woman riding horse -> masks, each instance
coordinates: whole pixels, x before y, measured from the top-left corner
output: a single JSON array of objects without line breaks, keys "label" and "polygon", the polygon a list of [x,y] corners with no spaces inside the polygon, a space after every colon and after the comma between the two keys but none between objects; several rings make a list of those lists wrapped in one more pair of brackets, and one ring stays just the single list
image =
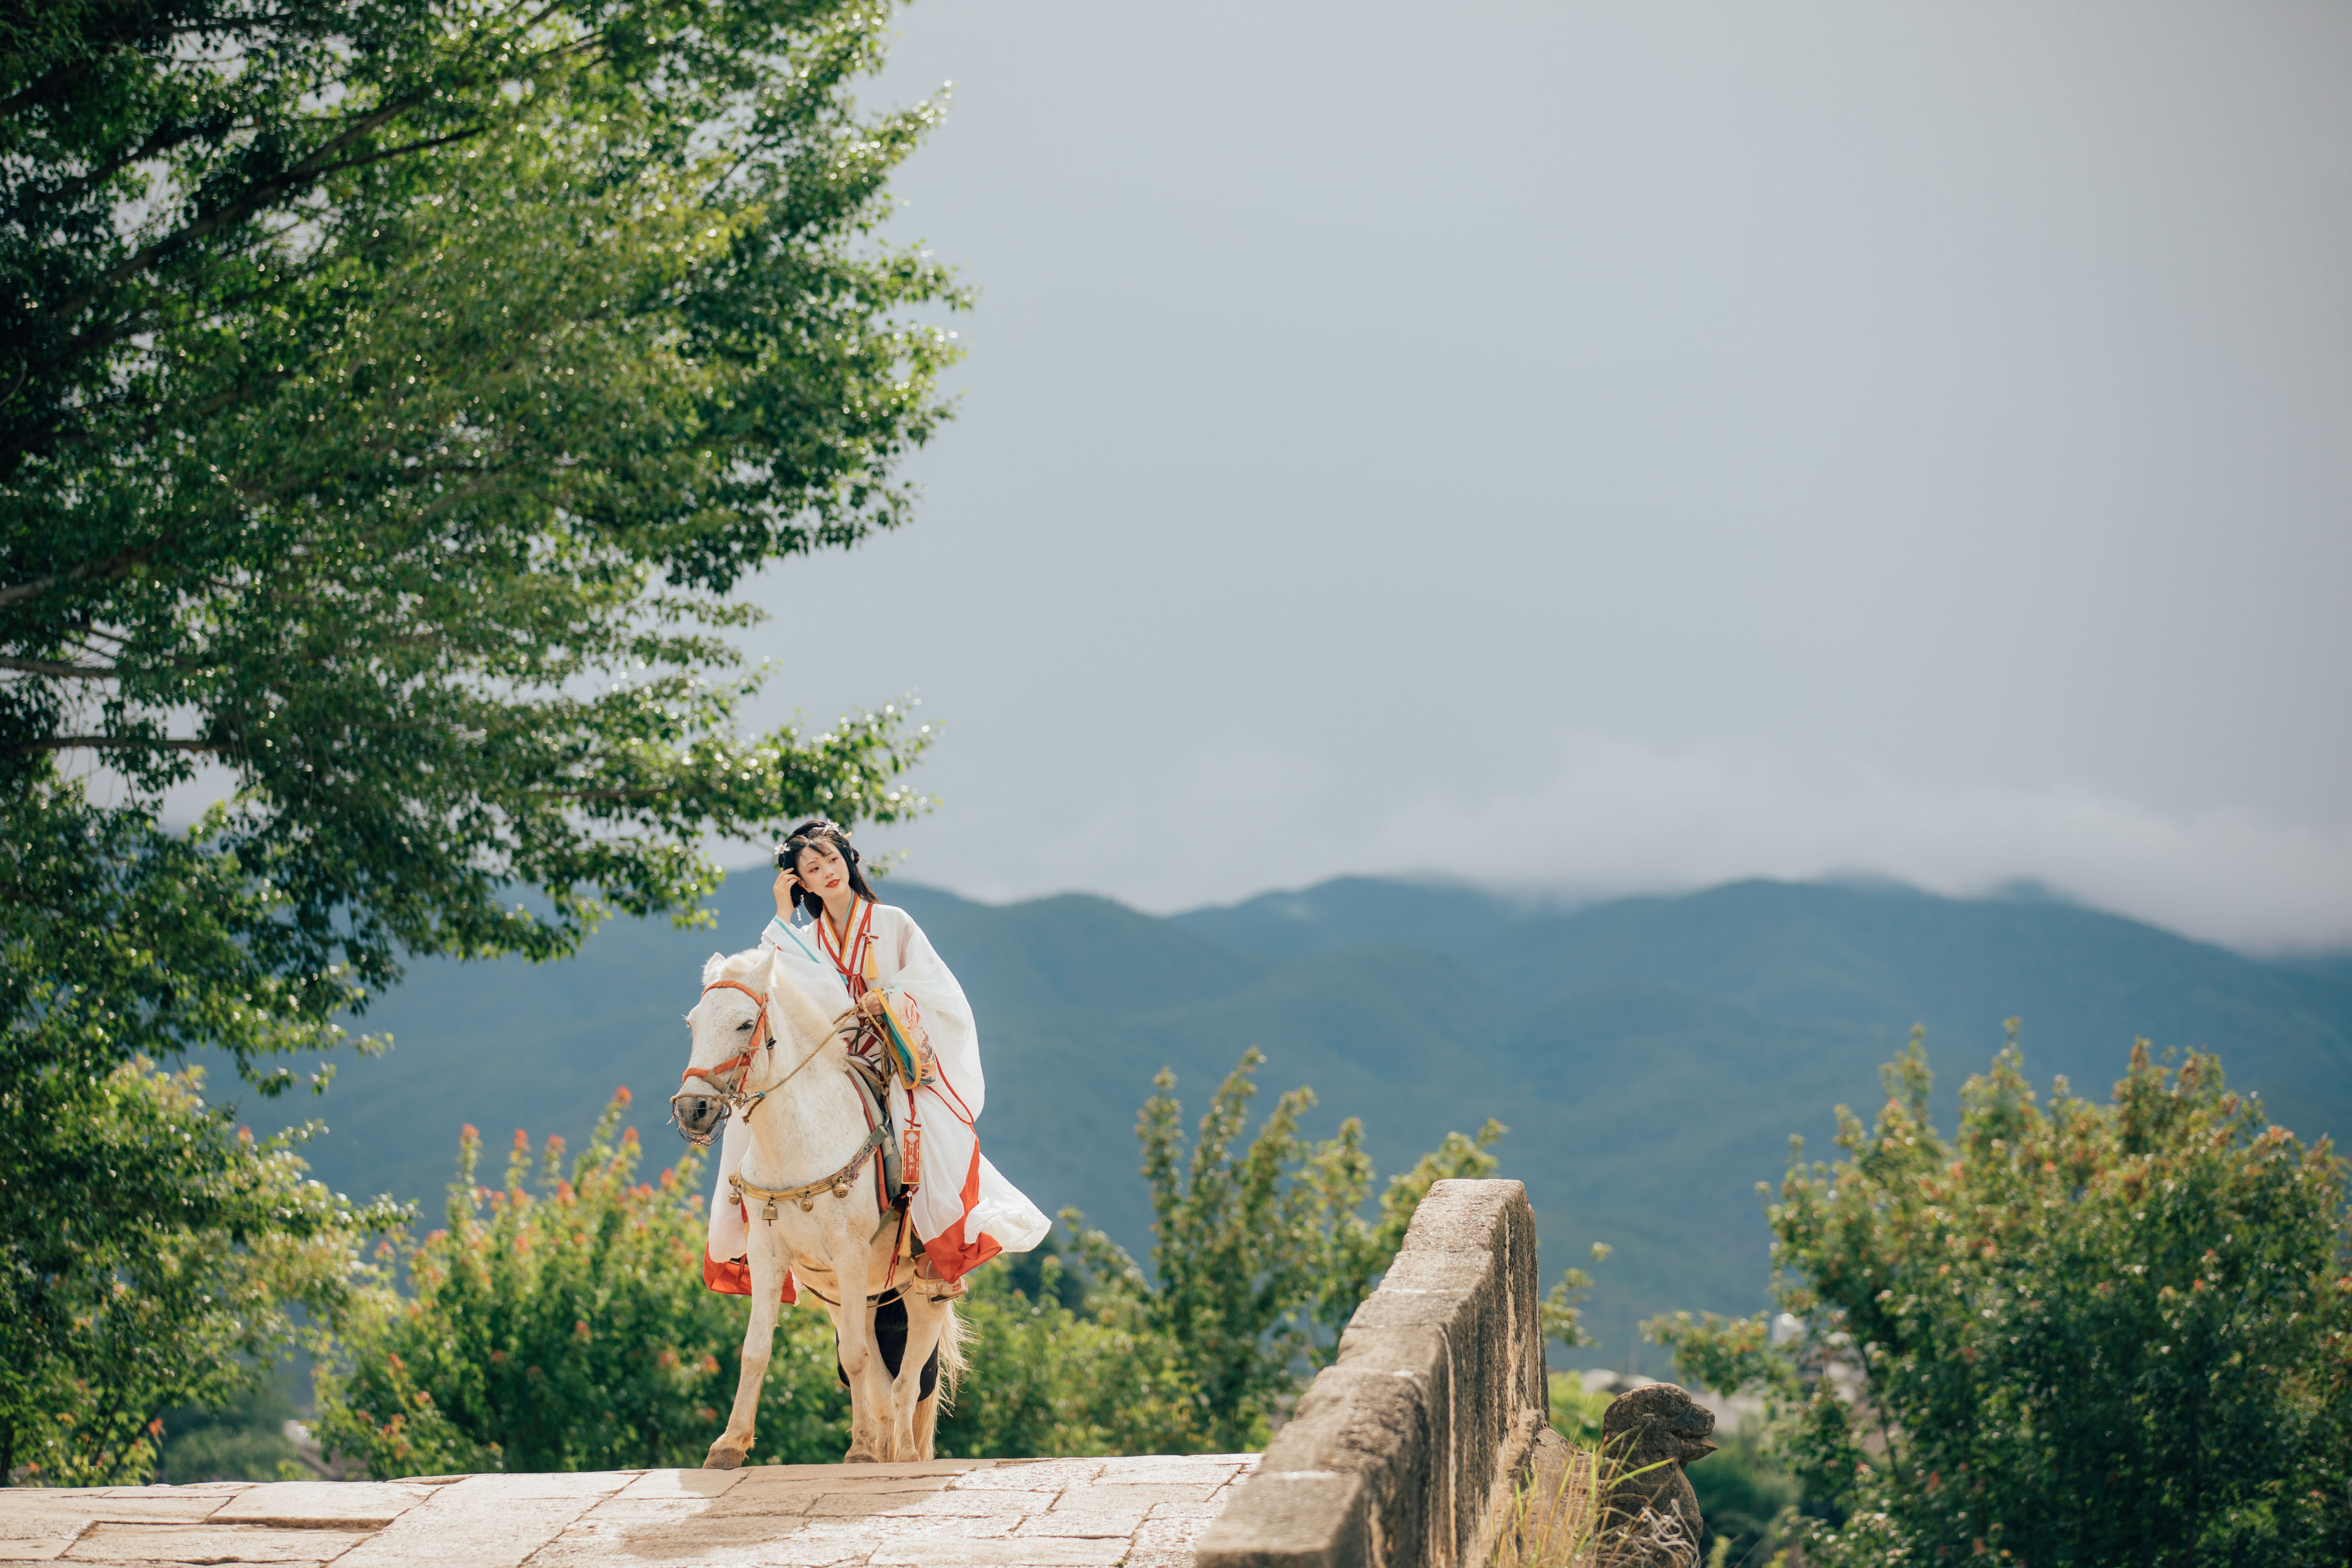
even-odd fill
[{"label": "woman riding horse", "polygon": [[[972,1012],[961,988],[910,915],[876,900],[846,830],[821,818],[797,826],[778,853],[776,914],[761,938],[787,978],[828,1009],[863,1014],[864,1025],[849,1042],[849,1053],[873,1081],[887,1084],[888,1114],[902,1143],[907,1219],[919,1243],[916,1278],[961,1290],[961,1276],[997,1253],[1028,1251],[1047,1235],[1050,1221],[982,1154],[975,1126],[986,1090]],[[750,1142],[740,1117],[725,1127],[710,1211],[705,1279],[714,1290],[748,1295],[751,1286],[746,1258],[749,1215],[730,1187]],[[928,1061],[907,1062],[908,1048]]]}]

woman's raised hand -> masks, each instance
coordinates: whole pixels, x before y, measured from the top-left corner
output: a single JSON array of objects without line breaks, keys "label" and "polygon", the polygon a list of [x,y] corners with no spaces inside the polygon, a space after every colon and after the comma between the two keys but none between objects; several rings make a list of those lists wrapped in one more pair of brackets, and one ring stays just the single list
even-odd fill
[{"label": "woman's raised hand", "polygon": [[789,867],[779,871],[773,886],[778,919],[789,923],[793,910],[793,895],[798,887],[798,880],[795,871]]}]

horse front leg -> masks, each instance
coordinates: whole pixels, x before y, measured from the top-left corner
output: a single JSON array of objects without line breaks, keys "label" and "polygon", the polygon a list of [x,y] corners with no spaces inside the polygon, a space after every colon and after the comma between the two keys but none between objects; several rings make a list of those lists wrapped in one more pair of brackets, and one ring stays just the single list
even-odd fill
[{"label": "horse front leg", "polygon": [[703,1463],[706,1468],[732,1469],[743,1464],[754,1441],[757,1405],[770,1360],[788,1255],[771,1226],[754,1222],[749,1240],[751,1283],[751,1308],[742,1348],[738,1388],[726,1428],[711,1446]]},{"label": "horse front leg", "polygon": [[887,1416],[890,1384],[872,1332],[872,1308],[866,1298],[871,1288],[869,1265],[865,1247],[844,1228],[835,1256],[835,1278],[839,1289],[839,1305],[828,1309],[835,1321],[840,1366],[850,1386],[852,1441],[844,1462],[873,1462],[889,1458]]}]

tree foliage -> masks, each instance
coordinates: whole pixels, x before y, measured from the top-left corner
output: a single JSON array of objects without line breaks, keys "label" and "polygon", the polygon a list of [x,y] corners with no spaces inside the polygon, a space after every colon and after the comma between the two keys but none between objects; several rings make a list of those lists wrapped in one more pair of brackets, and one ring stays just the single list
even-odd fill
[{"label": "tree foliage", "polygon": [[1964,1089],[1958,1136],[1947,1141],[1927,1120],[1928,1070],[1918,1038],[1885,1072],[1888,1100],[1871,1129],[1840,1107],[1839,1162],[1792,1166],[1771,1206],[1779,1304],[1806,1332],[1776,1349],[1763,1319],[1658,1321],[1686,1374],[1712,1388],[1763,1385],[1776,1396],[1780,1440],[1816,1497],[1847,1516],[1811,1549],[1827,1563],[1993,1559],[2041,1564],[2334,1563],[2352,1540],[2352,1227],[2347,1227],[2344,1168],[2326,1142],[2305,1148],[2249,1097],[2227,1091],[2218,1058],[2200,1052],[2170,1070],[2139,1044],[2108,1105],[2073,1096],[2063,1078],[2046,1102],[2029,1087],[2015,1041]]},{"label": "tree foliage", "polygon": [[[0,642],[8,657],[0,734],[9,798],[79,818],[94,812],[47,765],[58,753],[97,753],[131,785],[131,815],[202,760],[229,770],[237,790],[199,840],[268,897],[233,917],[260,973],[288,979],[306,1014],[389,976],[394,952],[564,952],[606,902],[636,913],[678,906],[709,885],[697,836],[754,833],[810,806],[852,818],[902,810],[892,722],[739,740],[727,630],[752,618],[721,595],[761,561],[856,538],[904,510],[888,469],[940,416],[933,379],[950,345],[896,312],[953,292],[936,265],[860,240],[883,214],[882,179],[933,117],[932,106],[860,121],[845,84],[877,60],[881,9],[853,4],[445,5],[419,1],[261,8],[197,4],[60,7],[15,68],[5,263],[18,306],[11,455],[0,476]],[[518,880],[551,896],[544,917],[517,910],[503,890]]]},{"label": "tree foliage", "polygon": [[164,1412],[187,1402],[228,1400],[250,1383],[249,1363],[288,1340],[289,1305],[326,1317],[341,1310],[351,1292],[350,1261],[359,1237],[395,1217],[385,1205],[359,1208],[305,1176],[296,1133],[258,1142],[203,1099],[200,1070],[168,1074],[136,1058],[84,1088],[70,1132],[71,1155],[103,1178],[96,1183],[46,1179],[39,1161],[57,1157],[59,1131],[30,1123],[25,1097],[0,1095],[0,1142],[13,1152],[0,1177],[0,1204],[19,1240],[9,1257],[11,1309],[0,1314],[0,1473],[16,1482],[89,1487],[144,1479],[154,1463]]},{"label": "tree foliage", "polygon": [[[938,264],[879,239],[887,175],[937,117],[936,104],[861,116],[848,88],[879,61],[887,6],[866,0],[60,0],[0,23],[0,1102],[23,1137],[0,1154],[0,1184],[99,1226],[113,1179],[84,1137],[130,1054],[220,1047],[264,1093],[296,1083],[289,1055],[325,1047],[411,954],[566,954],[605,912],[691,909],[717,879],[706,842],[761,835],[803,814],[887,821],[920,808],[902,775],[929,738],[896,704],[824,730],[741,733],[740,706],[757,685],[731,638],[758,617],[729,593],[763,561],[849,542],[907,514],[896,464],[937,427],[950,337],[908,312],[961,300]],[[1,1315],[23,1325],[36,1362],[71,1357],[75,1331],[43,1304],[103,1290],[131,1234],[64,1242],[0,1205]],[[0,1427],[47,1433],[70,1414],[39,1378],[0,1385]],[[226,796],[190,831],[163,824],[163,792],[200,780]],[[242,1147],[197,1131],[217,1163]]]}]

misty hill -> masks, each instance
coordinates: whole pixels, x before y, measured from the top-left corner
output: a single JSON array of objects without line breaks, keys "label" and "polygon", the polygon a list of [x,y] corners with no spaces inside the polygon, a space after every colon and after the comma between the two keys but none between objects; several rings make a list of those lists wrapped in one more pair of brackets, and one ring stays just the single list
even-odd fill
[{"label": "misty hill", "polygon": [[[1169,1065],[1192,1113],[1248,1044],[1266,1051],[1262,1096],[1305,1082],[1321,1097],[1315,1131],[1356,1114],[1383,1177],[1454,1130],[1504,1121],[1504,1173],[1527,1181],[1541,1218],[1548,1272],[1579,1261],[1594,1239],[1615,1246],[1594,1301],[1606,1359],[1622,1362],[1633,1317],[1677,1307],[1748,1311],[1760,1302],[1768,1248],[1754,1184],[1779,1179],[1792,1132],[1826,1154],[1834,1103],[1875,1110],[1877,1067],[1924,1023],[1947,1122],[1958,1082],[1999,1048],[2004,1018],[2021,1016],[2030,1072],[2104,1096],[2136,1037],[2221,1049],[2233,1084],[2262,1092],[2274,1117],[2308,1137],[2352,1127],[2352,979],[2325,965],[2273,966],[2113,916],[2049,901],[1958,901],[1897,889],[1744,882],[1684,897],[1628,899],[1570,910],[1530,906],[1471,889],[1349,879],[1162,920],[1083,895],[994,907],[898,882],[885,895],[917,916],[965,984],[980,1015],[990,1072],[983,1138],[992,1158],[1049,1212],[1075,1203],[1141,1256],[1150,1220],[1131,1127],[1154,1070]],[[763,878],[744,877],[721,889],[716,932],[621,921],[564,965],[422,963],[365,1021],[398,1039],[387,1057],[347,1062],[326,1099],[286,1107],[332,1127],[310,1152],[320,1176],[348,1193],[390,1192],[437,1209],[462,1121],[481,1125],[494,1163],[514,1127],[578,1137],[616,1085],[629,1085],[653,1163],[677,1148],[664,1122],[703,956],[751,942],[771,909]]]}]

